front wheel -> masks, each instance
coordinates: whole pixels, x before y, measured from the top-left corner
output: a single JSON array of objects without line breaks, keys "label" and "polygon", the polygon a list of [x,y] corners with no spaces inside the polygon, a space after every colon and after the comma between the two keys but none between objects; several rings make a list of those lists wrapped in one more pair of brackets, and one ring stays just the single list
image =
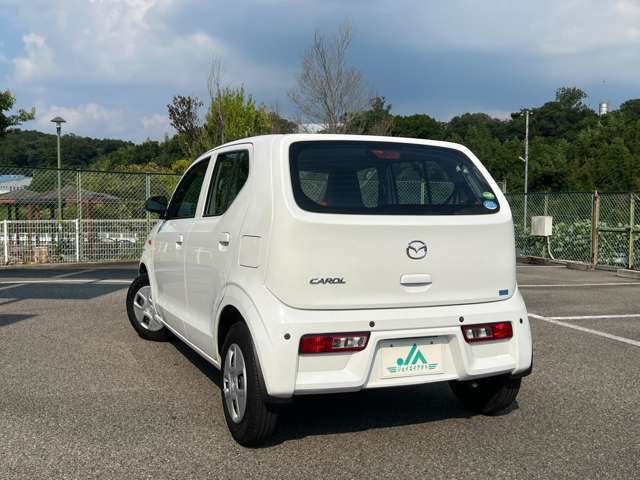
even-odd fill
[{"label": "front wheel", "polygon": [[128,291],[126,302],[128,317],[133,327],[142,338],[154,341],[165,341],[169,339],[169,333],[167,329],[157,318],[155,307],[153,301],[151,288],[147,273],[141,273],[131,284]]},{"label": "front wheel", "polygon": [[451,389],[455,395],[465,407],[477,413],[488,415],[496,415],[507,411],[517,397],[521,383],[521,378],[514,379],[507,376],[498,376],[469,381],[454,381],[450,382]]},{"label": "front wheel", "polygon": [[266,393],[260,370],[257,362],[250,333],[245,323],[238,322],[231,327],[225,339],[222,351],[222,400],[225,417],[228,428],[233,438],[240,444],[247,447],[254,447],[263,444],[273,432],[276,426],[277,416],[272,407],[266,401]]}]

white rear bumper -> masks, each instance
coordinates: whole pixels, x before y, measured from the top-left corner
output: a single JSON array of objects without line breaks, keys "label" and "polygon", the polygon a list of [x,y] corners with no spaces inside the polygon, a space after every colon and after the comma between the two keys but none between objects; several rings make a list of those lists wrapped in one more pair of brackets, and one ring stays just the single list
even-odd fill
[{"label": "white rear bumper", "polygon": [[[280,304],[276,316],[280,318],[277,327],[272,324],[269,332],[272,348],[259,352],[263,372],[268,393],[275,397],[285,398],[297,394],[312,394],[429,383],[457,379],[463,380],[506,373],[516,375],[530,369],[532,359],[532,341],[526,308],[520,295],[518,291],[510,299],[491,303],[421,308],[332,311],[314,311],[293,309]],[[393,378],[383,378],[380,351],[380,341],[394,339],[410,339],[439,336],[443,344],[442,369],[439,373]],[[312,333],[357,332],[370,331],[370,339],[365,350],[353,353],[299,355],[298,348],[300,336]],[[497,322],[508,321],[512,323],[513,335],[511,339],[468,344],[462,336],[461,325]]]}]

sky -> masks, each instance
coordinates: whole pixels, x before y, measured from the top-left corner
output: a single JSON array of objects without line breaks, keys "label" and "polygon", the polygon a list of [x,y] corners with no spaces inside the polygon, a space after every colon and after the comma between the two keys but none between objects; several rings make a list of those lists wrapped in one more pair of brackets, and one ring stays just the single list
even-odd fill
[{"label": "sky", "polygon": [[464,112],[484,112],[499,118],[507,118],[511,112],[552,100],[556,87],[577,85],[589,94],[587,102],[595,108],[604,99],[615,108],[622,101],[640,96],[640,0],[539,0],[526,2],[509,0],[113,0],[0,0],[0,89],[11,89],[20,108],[36,107],[37,118],[22,127],[52,133],[56,130],[50,119],[59,114],[67,120],[63,131],[100,138],[120,138],[139,142],[171,134],[166,107],[174,94],[207,96],[206,82],[212,59],[217,58],[223,64],[225,84],[245,87],[260,103],[277,108],[284,116],[296,114],[286,92],[294,86],[301,58],[315,31],[330,33],[346,20],[352,24],[354,38],[349,58],[375,92],[386,97],[396,114],[426,113],[444,121]]}]

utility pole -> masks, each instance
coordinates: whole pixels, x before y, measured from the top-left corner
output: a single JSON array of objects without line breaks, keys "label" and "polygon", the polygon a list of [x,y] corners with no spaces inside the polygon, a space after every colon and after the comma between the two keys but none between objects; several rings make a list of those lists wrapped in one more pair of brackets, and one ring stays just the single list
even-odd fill
[{"label": "utility pole", "polygon": [[62,206],[61,183],[61,149],[60,145],[61,131],[61,124],[67,122],[61,117],[57,116],[50,121],[56,124],[57,138],[57,204],[57,218],[59,222],[62,220]]},{"label": "utility pole", "polygon": [[528,194],[528,171],[529,149],[529,119],[530,111],[525,109],[525,159],[519,158],[524,161],[525,165],[524,184],[524,212],[523,225],[525,234],[528,230],[527,220]]}]

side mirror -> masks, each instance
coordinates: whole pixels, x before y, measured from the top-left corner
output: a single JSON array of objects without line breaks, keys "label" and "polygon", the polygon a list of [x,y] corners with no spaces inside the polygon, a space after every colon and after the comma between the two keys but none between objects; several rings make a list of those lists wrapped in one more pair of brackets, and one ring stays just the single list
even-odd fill
[{"label": "side mirror", "polygon": [[145,209],[150,212],[159,214],[162,219],[166,213],[167,207],[168,202],[166,197],[162,196],[155,196],[147,199],[145,203]]}]

